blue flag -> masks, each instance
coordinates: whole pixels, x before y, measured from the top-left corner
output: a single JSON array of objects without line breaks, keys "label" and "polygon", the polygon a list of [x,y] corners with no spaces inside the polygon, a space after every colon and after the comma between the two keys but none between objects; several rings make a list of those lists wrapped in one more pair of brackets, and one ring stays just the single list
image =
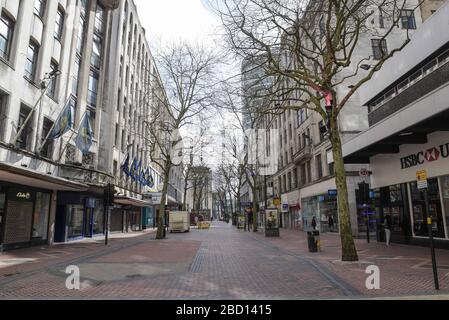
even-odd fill
[{"label": "blue flag", "polygon": [[153,188],[154,186],[154,180],[151,174],[150,175],[150,171],[148,167],[145,174],[145,176],[144,181],[145,179],[145,185],[149,187],[149,188]]},{"label": "blue flag", "polygon": [[138,173],[137,160],[135,157],[134,159],[130,169],[130,176],[134,182],[135,181],[136,181],[138,177]]},{"label": "blue flag", "polygon": [[125,174],[129,177],[130,175],[130,167],[129,169],[130,162],[130,158],[129,153],[125,161],[122,166],[122,169]]},{"label": "blue flag", "polygon": [[72,100],[69,100],[56,121],[56,122],[49,136],[49,139],[57,139],[61,137],[72,127],[73,127],[72,112]]},{"label": "blue flag", "polygon": [[93,136],[93,132],[89,117],[87,111],[84,115],[83,120],[82,120],[79,128],[77,137],[75,141],[76,142],[76,146],[81,150],[83,154],[87,154],[89,152],[91,145],[92,147]]}]

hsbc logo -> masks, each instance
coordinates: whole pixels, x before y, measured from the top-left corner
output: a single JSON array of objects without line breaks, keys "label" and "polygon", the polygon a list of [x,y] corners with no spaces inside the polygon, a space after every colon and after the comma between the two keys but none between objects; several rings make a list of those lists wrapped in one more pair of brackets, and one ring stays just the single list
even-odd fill
[{"label": "hsbc logo", "polygon": [[432,149],[426,151],[425,156],[424,156],[427,162],[433,162],[439,160],[441,152],[436,148],[432,148]]},{"label": "hsbc logo", "polygon": [[447,144],[432,148],[425,151],[420,152],[416,154],[410,155],[401,159],[401,166],[403,170],[406,169],[425,164],[426,162],[431,163],[437,161],[441,159],[445,159],[449,158],[449,142]]}]

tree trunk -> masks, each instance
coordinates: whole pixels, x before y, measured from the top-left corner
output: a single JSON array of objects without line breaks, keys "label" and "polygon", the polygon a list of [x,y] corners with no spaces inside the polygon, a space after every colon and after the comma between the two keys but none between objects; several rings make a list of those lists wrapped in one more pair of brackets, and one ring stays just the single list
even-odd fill
[{"label": "tree trunk", "polygon": [[338,209],[342,250],[342,261],[358,261],[358,256],[356,247],[353,239],[350,216],[347,185],[346,174],[342,152],[342,144],[338,126],[338,121],[332,116],[331,125],[331,133],[330,137],[332,145],[334,163],[334,167],[336,178],[336,185],[338,192]]},{"label": "tree trunk", "polygon": [[162,192],[160,208],[159,212],[157,216],[157,230],[156,239],[165,239],[165,234],[164,230],[165,226],[164,223],[163,218],[165,214],[165,205],[167,197],[171,165],[171,161],[169,158],[165,163],[163,188]]},{"label": "tree trunk", "polygon": [[256,181],[257,177],[255,175],[253,178],[253,186],[252,190],[253,196],[253,222],[253,232],[258,232],[258,221],[257,202],[258,202],[257,197],[257,192]]}]

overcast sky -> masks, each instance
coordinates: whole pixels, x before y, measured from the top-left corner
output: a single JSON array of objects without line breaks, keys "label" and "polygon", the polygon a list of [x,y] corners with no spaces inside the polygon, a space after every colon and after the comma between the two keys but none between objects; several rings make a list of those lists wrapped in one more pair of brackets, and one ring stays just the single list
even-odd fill
[{"label": "overcast sky", "polygon": [[[183,41],[204,43],[215,47],[220,45],[221,40],[217,34],[220,24],[220,20],[203,6],[202,0],[133,0],[138,9],[139,18],[143,26],[146,30],[146,34],[153,54],[156,54],[158,46],[173,42]],[[220,131],[222,119],[218,117],[211,122],[216,124],[211,125],[206,135],[210,143],[204,152],[204,157],[207,164],[215,168],[221,161],[221,151],[222,143]],[[188,136],[189,133],[183,132],[183,136]],[[189,144],[188,139],[185,139],[185,144]]]},{"label": "overcast sky", "polygon": [[219,19],[205,9],[200,0],[134,0],[138,10],[140,20],[146,30],[151,46],[155,45],[159,39],[164,43],[180,40],[197,41],[213,41],[213,34],[219,24]]}]

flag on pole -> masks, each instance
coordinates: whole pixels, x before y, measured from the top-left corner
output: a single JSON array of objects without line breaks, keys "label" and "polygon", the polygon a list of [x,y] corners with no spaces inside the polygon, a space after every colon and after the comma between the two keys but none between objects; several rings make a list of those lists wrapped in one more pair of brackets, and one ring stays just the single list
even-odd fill
[{"label": "flag on pole", "polygon": [[134,182],[135,181],[136,181],[138,177],[138,175],[137,160],[135,157],[134,159],[130,169],[130,176]]},{"label": "flag on pole", "polygon": [[125,161],[122,166],[122,169],[125,174],[129,177],[130,175],[130,156],[129,153]]},{"label": "flag on pole", "polygon": [[89,152],[91,145],[92,147],[93,136],[93,132],[92,128],[88,114],[86,111],[82,120],[79,128],[77,137],[75,141],[77,146],[79,150],[81,150],[83,154],[87,154]]},{"label": "flag on pole", "polygon": [[154,186],[154,180],[150,172],[150,170],[151,169],[147,168],[145,175],[144,181],[145,179],[145,185],[149,187],[149,188],[153,188]]},{"label": "flag on pole", "polygon": [[66,105],[59,116],[48,138],[53,140],[62,137],[72,126],[73,128],[72,111],[72,107],[71,100],[70,98],[68,102]]}]

